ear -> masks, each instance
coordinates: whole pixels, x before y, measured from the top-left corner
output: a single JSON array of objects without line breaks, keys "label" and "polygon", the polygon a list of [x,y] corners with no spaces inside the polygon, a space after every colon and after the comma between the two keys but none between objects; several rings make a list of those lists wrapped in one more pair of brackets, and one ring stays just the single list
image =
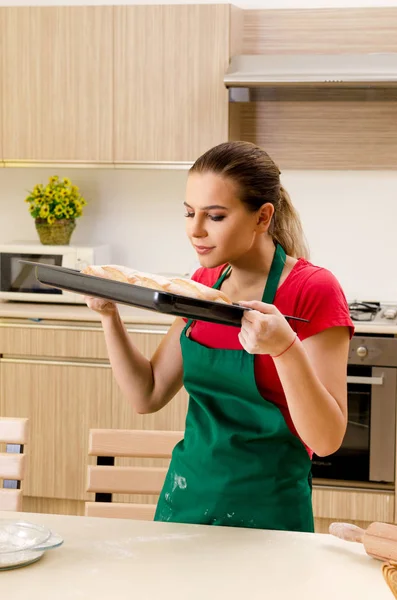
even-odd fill
[{"label": "ear", "polygon": [[267,232],[271,222],[274,212],[274,206],[270,203],[266,203],[261,206],[257,213],[257,226],[260,232]]}]

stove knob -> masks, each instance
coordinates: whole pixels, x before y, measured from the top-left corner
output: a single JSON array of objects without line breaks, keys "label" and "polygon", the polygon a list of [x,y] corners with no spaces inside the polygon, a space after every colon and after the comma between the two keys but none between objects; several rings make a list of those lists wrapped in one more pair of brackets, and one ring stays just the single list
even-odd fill
[{"label": "stove knob", "polygon": [[358,356],[362,358],[365,358],[368,354],[368,349],[364,346],[359,346],[356,351]]},{"label": "stove knob", "polygon": [[397,309],[393,308],[389,308],[385,310],[383,314],[384,318],[389,319],[395,319],[397,315]]}]

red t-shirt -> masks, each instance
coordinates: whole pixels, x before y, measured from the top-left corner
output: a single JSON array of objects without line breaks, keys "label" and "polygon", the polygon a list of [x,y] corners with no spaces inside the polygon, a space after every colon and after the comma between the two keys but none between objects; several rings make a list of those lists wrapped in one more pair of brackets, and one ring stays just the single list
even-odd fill
[{"label": "red t-shirt", "polygon": [[[304,323],[297,321],[289,321],[291,327],[297,334],[301,341],[328,328],[339,326],[347,326],[350,330],[350,336],[354,335],[354,327],[350,318],[348,306],[343,290],[334,275],[324,268],[318,267],[301,258],[294,266],[287,278],[278,288],[273,304],[284,314],[308,319],[310,323]],[[298,435],[290,417],[285,395],[272,358],[268,355],[256,355],[254,360],[256,381],[259,392],[267,400],[277,405],[281,411],[290,429],[294,434]],[[190,335],[191,339],[203,345],[211,348],[234,349],[243,349],[238,339],[239,328],[200,321],[196,321],[193,325]],[[213,269],[201,268],[193,274],[192,279],[208,286],[212,287],[219,278],[226,265],[222,265]],[[308,449],[310,456],[313,453]]]}]

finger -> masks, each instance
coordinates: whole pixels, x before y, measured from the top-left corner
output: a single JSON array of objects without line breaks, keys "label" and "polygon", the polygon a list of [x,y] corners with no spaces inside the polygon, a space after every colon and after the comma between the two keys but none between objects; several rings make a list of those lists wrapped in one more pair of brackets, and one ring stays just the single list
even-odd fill
[{"label": "finger", "polygon": [[275,317],[267,313],[266,315],[255,310],[244,313],[241,323],[243,328],[244,327],[248,329],[253,329],[258,332],[258,331],[262,331],[266,330],[269,325],[270,320]]},{"label": "finger", "polygon": [[266,316],[262,313],[257,312],[259,311],[253,310],[251,311],[246,311],[244,314],[241,322],[247,324],[248,326],[252,326],[260,320],[262,320],[266,319]]},{"label": "finger", "polygon": [[[258,301],[242,301],[238,303],[238,304],[244,307],[250,308],[259,312],[263,314],[275,314],[279,311],[274,305]],[[246,311],[243,316],[248,316],[251,311]]]}]

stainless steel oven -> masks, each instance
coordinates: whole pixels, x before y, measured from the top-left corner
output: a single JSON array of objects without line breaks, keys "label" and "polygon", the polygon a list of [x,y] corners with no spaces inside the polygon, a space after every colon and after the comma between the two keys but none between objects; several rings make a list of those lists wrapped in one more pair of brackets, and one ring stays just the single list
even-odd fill
[{"label": "stainless steel oven", "polygon": [[395,478],[396,427],[397,377],[397,338],[387,334],[367,333],[362,335],[356,334],[351,340],[349,354],[347,374],[348,406],[348,421],[347,430],[341,448],[335,453],[327,457],[319,457],[314,454],[312,473],[314,478],[332,480],[393,483]]}]

